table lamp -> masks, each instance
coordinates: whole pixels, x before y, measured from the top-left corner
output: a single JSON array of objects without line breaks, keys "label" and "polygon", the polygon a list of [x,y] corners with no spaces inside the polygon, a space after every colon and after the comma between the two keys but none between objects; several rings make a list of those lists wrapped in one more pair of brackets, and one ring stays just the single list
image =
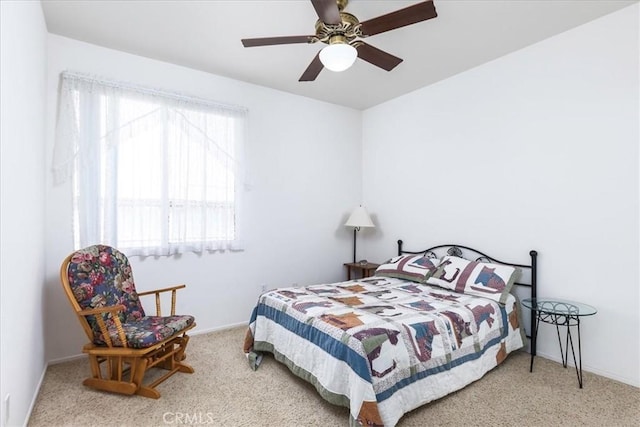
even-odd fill
[{"label": "table lamp", "polygon": [[366,227],[375,227],[369,215],[363,206],[359,206],[353,211],[344,225],[348,227],[354,227],[354,233],[353,256],[353,262],[356,263],[356,239],[357,233],[361,228]]}]

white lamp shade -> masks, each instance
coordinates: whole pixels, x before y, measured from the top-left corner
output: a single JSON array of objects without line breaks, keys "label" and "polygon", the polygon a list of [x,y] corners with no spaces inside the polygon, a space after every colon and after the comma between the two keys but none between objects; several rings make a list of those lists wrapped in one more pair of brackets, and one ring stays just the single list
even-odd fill
[{"label": "white lamp shade", "polygon": [[375,227],[375,226],[365,208],[361,206],[354,210],[350,216],[344,226],[359,228],[364,227]]},{"label": "white lamp shade", "polygon": [[327,46],[320,51],[320,60],[325,67],[330,70],[336,72],[340,72],[345,70],[352,66],[357,57],[357,50],[351,45],[344,43],[336,43]]}]

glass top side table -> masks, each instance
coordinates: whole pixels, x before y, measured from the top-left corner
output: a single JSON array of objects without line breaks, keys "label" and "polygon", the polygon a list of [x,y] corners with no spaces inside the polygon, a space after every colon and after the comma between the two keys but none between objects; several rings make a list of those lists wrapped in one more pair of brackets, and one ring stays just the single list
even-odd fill
[{"label": "glass top side table", "polygon": [[[579,387],[583,387],[582,367],[581,358],[580,325],[580,317],[593,315],[597,313],[597,309],[589,305],[574,301],[551,298],[528,298],[522,300],[522,305],[528,309],[532,310],[532,314],[536,316],[536,322],[534,330],[532,332],[532,341],[535,345],[538,330],[540,322],[551,324],[556,326],[557,335],[561,353],[563,367],[567,367],[569,345],[570,345],[578,379]],[[571,326],[577,327],[578,361],[576,361],[573,339],[571,332]],[[560,335],[560,326],[566,326],[566,335],[564,349]],[[532,373],[535,353],[531,352],[530,372]]]}]

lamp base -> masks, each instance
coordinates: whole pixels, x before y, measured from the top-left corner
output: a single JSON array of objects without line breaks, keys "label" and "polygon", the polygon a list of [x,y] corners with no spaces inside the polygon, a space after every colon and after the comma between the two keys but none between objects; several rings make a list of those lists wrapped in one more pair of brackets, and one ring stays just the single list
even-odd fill
[{"label": "lamp base", "polygon": [[353,263],[356,263],[356,242],[357,232],[359,229],[359,227],[355,227],[354,229],[353,248]]}]

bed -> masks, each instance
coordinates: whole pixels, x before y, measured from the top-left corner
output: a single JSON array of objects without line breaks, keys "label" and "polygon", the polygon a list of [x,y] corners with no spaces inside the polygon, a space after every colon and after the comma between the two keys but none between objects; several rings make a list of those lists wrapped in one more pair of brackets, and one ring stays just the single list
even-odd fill
[{"label": "bed", "polygon": [[[373,277],[336,283],[277,289],[262,294],[252,314],[243,349],[252,368],[257,369],[265,352],[270,353],[296,375],[312,384],[323,398],[330,402],[350,408],[350,425],[393,426],[409,411],[462,388],[478,379],[505,360],[508,354],[526,346],[526,337],[515,287],[521,287],[528,292],[526,296],[536,297],[537,252],[531,250],[529,263],[511,263],[500,261],[472,248],[460,245],[441,245],[418,251],[406,251],[399,239],[397,255],[379,267]],[[532,341],[530,351],[535,352]]]}]

